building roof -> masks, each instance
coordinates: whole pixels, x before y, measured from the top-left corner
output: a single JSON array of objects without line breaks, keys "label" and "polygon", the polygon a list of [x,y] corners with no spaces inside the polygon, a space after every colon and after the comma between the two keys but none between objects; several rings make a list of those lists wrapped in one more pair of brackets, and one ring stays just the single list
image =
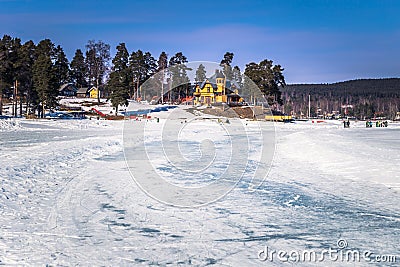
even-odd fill
[{"label": "building roof", "polygon": [[217,69],[215,72],[216,73],[212,76],[216,76],[213,78],[225,78],[225,76],[222,71],[221,71]]},{"label": "building roof", "polygon": [[217,69],[216,69],[214,74],[209,78],[209,80],[214,82],[217,78],[225,78],[225,76],[222,71],[221,71]]},{"label": "building roof", "polygon": [[235,89],[239,89],[240,87],[240,86],[236,81],[232,80],[227,80],[226,82],[226,86],[225,84],[226,88],[228,88],[233,90]]},{"label": "building roof", "polygon": [[88,88],[79,88],[77,92],[77,94],[86,94],[88,90]]},{"label": "building roof", "polygon": [[61,91],[65,89],[69,84],[65,84],[61,85],[61,87],[59,89],[59,91]]},{"label": "building roof", "polygon": [[216,84],[211,82],[207,79],[198,85],[201,87],[199,88],[203,89],[207,83],[210,84],[212,84],[210,85],[214,88],[212,89],[216,89],[218,88]]},{"label": "building roof", "polygon": [[60,86],[62,87],[59,88],[59,92],[60,92],[68,88],[68,87],[72,87],[71,89],[75,91],[79,90],[75,87],[76,86],[70,83],[66,83]]}]

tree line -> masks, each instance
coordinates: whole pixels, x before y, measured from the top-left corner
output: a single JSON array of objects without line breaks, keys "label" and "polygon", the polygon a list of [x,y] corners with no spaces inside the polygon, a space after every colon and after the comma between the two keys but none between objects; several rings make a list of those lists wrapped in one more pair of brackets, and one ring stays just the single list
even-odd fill
[{"label": "tree line", "polygon": [[[86,88],[94,86],[107,92],[114,107],[126,104],[128,99],[144,98],[144,91],[148,92],[146,99],[156,95],[160,96],[161,100],[181,99],[190,95],[193,88],[187,74],[191,69],[186,66],[188,59],[182,52],[178,52],[169,58],[166,52],[162,52],[157,59],[149,52],[140,50],[129,52],[124,42],[117,45],[115,56],[111,58],[110,45],[100,41],[89,40],[85,46],[85,50],[77,49],[70,63],[62,47],[54,43],[49,39],[42,40],[36,44],[32,40],[22,43],[20,38],[15,38],[5,34],[0,40],[0,116],[3,109],[3,103],[15,102],[13,114],[29,114],[37,112],[38,116],[43,117],[45,109],[57,107],[57,98],[60,86],[67,83],[72,83],[78,88]],[[246,65],[244,73],[254,81],[268,98],[269,103],[282,103],[279,87],[285,85],[283,69],[280,65],[273,65],[272,61],[266,59],[258,63],[252,62]],[[238,66],[232,66],[234,54],[226,51],[220,63],[222,71],[228,80],[233,80],[244,88],[247,83]],[[206,79],[205,67],[201,65],[196,71],[196,82],[200,82]],[[256,97],[255,90],[242,90],[247,95]],[[160,92],[154,92],[154,88],[163,88],[166,83],[170,85]],[[145,81],[148,88],[141,88]]]},{"label": "tree line", "polygon": [[353,80],[329,84],[291,84],[281,89],[284,102],[283,108],[286,113],[292,113],[297,116],[307,115],[308,111],[308,100],[309,94],[311,99],[311,116],[315,117],[316,115],[330,114],[334,111],[342,115],[353,116],[362,119],[367,119],[377,117],[386,117],[393,120],[400,109],[400,78],[387,78],[385,79],[363,79]]},{"label": "tree line", "polygon": [[[76,50],[74,58],[69,62],[62,47],[53,43],[50,39],[41,40],[37,45],[31,40],[22,44],[21,39],[5,35],[0,40],[0,115],[2,114],[3,106],[3,102],[9,103],[10,101],[15,102],[13,114],[28,114],[38,111],[38,116],[43,117],[45,108],[51,108],[56,106],[60,86],[66,83],[73,83],[80,87],[86,87],[90,85],[101,85],[108,70],[108,62],[110,58],[110,46],[101,42],[89,41],[86,46],[86,57],[80,49]],[[23,103],[25,103],[25,110],[23,110]]]}]

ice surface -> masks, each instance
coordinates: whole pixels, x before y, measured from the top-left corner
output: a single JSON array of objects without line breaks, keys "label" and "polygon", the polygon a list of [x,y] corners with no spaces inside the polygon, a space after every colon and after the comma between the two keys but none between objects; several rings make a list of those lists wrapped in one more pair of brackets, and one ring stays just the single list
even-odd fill
[{"label": "ice surface", "polygon": [[[236,188],[219,201],[199,208],[183,209],[162,204],[142,192],[132,178],[126,166],[123,150],[122,121],[88,121],[17,120],[1,124],[0,141],[0,264],[13,265],[81,265],[85,266],[114,265],[208,265],[245,266],[282,265],[281,261],[261,262],[257,253],[266,246],[277,250],[334,249],[338,238],[345,239],[351,248],[372,251],[376,254],[399,254],[400,226],[400,125],[392,124],[387,128],[364,128],[362,122],[352,124],[351,129],[343,129],[341,123],[314,124],[310,123],[276,124],[276,152],[270,173],[262,186],[249,191],[249,186],[260,150],[257,146],[243,144],[243,150],[250,149],[250,163],[248,171]],[[198,127],[185,126],[181,132],[182,155],[195,161],[201,156],[194,140],[198,133],[204,135],[206,123],[199,122]],[[172,182],[199,185],[208,181],[188,180],[169,172],[167,162],[154,156],[151,163]],[[229,142],[221,128],[214,128],[212,138],[218,146]],[[145,142],[156,147],[159,126],[153,121],[146,130],[155,133]],[[255,122],[248,122],[247,128],[251,138],[259,139],[257,131],[252,128]],[[344,266],[343,262],[326,261],[323,265]],[[184,110],[179,110],[182,120],[191,116]],[[168,113],[160,113],[161,124],[166,122]],[[176,128],[185,124],[177,119]],[[368,265],[361,260],[356,266]],[[193,148],[193,153],[188,153],[188,146]],[[303,266],[317,265],[309,262]]]},{"label": "ice surface", "polygon": [[12,119],[0,119],[0,131],[18,130],[21,127],[18,120]]}]

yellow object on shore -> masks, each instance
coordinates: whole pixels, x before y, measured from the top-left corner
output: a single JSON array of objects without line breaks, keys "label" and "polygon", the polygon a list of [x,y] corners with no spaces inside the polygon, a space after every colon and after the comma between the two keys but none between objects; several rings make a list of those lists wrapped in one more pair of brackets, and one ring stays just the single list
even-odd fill
[{"label": "yellow object on shore", "polygon": [[292,116],[290,115],[266,115],[265,118],[265,120],[270,121],[277,121],[279,122],[290,121],[292,120]]}]

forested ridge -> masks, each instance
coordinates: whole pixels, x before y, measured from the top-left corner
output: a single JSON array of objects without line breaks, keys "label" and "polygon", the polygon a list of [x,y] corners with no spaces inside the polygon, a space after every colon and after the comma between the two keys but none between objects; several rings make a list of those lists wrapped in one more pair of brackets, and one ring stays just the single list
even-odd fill
[{"label": "forested ridge", "polygon": [[400,107],[400,78],[384,78],[380,79],[362,79],[352,80],[328,84],[291,84],[281,88],[284,104],[283,108],[286,113],[291,112],[299,117],[302,112],[305,116],[308,111],[308,100],[309,94],[311,99],[311,116],[330,114],[335,111],[344,115],[345,111],[350,116],[355,116],[362,119],[366,118],[379,117],[385,116],[389,118],[394,118]]}]

